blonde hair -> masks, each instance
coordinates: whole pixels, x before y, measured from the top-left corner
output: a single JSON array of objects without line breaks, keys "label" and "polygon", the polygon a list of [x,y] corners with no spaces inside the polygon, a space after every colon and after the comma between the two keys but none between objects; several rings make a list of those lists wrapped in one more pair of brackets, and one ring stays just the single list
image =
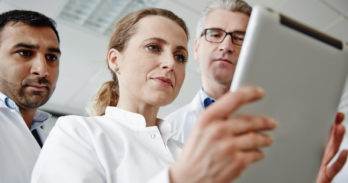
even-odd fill
[{"label": "blonde hair", "polygon": [[[108,50],[113,48],[121,52],[125,49],[129,40],[136,32],[136,26],[137,22],[143,18],[151,15],[155,15],[162,16],[171,20],[175,22],[183,29],[188,39],[188,30],[184,21],[172,12],[168,10],[157,8],[148,8],[146,9],[142,9],[131,13],[122,18],[115,26],[110,38],[109,43]],[[87,107],[87,113],[91,116],[105,115],[105,110],[107,106],[116,106],[118,102],[119,96],[119,89],[118,80],[116,75],[114,71],[108,67],[112,75],[112,80],[104,83],[99,90]]]},{"label": "blonde hair", "polygon": [[242,0],[210,0],[203,12],[202,16],[198,22],[197,25],[196,34],[196,38],[199,38],[201,35],[205,27],[204,26],[205,20],[206,18],[209,14],[211,12],[218,9],[227,10],[233,12],[241,12],[246,14],[249,16],[251,15],[252,7],[246,2]]}]

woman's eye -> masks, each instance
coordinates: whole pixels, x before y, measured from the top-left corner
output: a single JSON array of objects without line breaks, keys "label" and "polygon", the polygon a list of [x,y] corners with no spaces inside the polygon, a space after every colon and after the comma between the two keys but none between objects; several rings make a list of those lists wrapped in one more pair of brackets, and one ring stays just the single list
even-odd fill
[{"label": "woman's eye", "polygon": [[29,57],[33,56],[33,52],[28,50],[20,50],[22,51],[18,51],[17,53],[22,56],[25,57]]},{"label": "woman's eye", "polygon": [[187,59],[185,58],[187,57],[181,54],[178,54],[174,56],[176,58],[174,59],[181,63],[186,63]]},{"label": "woman's eye", "polygon": [[160,51],[160,46],[156,45],[147,45],[146,48],[151,51],[158,52]]}]

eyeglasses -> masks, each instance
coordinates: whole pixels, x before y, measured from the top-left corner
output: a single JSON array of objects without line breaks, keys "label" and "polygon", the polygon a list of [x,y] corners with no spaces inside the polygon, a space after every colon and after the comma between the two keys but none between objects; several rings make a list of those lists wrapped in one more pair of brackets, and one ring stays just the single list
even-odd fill
[{"label": "eyeglasses", "polygon": [[245,32],[243,31],[225,32],[224,30],[217,28],[207,28],[209,29],[204,29],[201,35],[202,37],[204,34],[206,41],[214,43],[219,43],[223,42],[223,41],[227,35],[230,35],[232,40],[232,43],[239,46],[242,46],[244,40]]}]

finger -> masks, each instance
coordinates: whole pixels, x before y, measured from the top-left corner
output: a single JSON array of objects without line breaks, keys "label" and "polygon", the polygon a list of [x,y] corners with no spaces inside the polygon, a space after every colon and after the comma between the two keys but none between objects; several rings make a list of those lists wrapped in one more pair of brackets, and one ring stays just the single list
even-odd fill
[{"label": "finger", "polygon": [[[341,124],[344,119],[344,114],[340,112],[336,113],[336,116],[334,124],[331,129],[330,132],[331,133],[333,133],[335,126],[336,125]],[[333,135],[330,135],[330,139],[332,136]]]},{"label": "finger", "polygon": [[250,150],[257,149],[263,147],[271,146],[273,143],[273,137],[269,135],[260,133],[247,133],[249,134],[240,135],[236,137],[233,137],[233,140],[231,140],[232,146],[233,148],[241,150]]},{"label": "finger", "polygon": [[[334,149],[338,150],[339,146],[340,148],[341,143],[343,140],[345,132],[345,128],[344,125],[340,124],[336,126],[334,133],[334,137],[333,141],[336,142],[332,145],[334,145]],[[337,152],[336,150],[335,154]]]},{"label": "finger", "polygon": [[322,161],[322,163],[326,168],[326,166],[336,154],[338,152],[339,148],[344,136],[345,130],[344,126],[341,124],[344,119],[344,114],[340,112],[339,111],[336,115],[335,122],[332,127],[331,130],[329,140],[327,146],[326,146]]},{"label": "finger", "polygon": [[228,92],[217,101],[208,108],[207,109],[198,119],[202,125],[205,125],[210,123],[217,119],[227,119],[231,114],[237,110],[243,105],[260,99],[264,96],[264,92],[261,88],[248,86],[247,87],[243,87],[239,89],[234,92]]},{"label": "finger", "polygon": [[275,129],[278,123],[274,119],[261,116],[241,116],[239,117],[233,118],[225,120],[226,121],[217,120],[206,128],[201,128],[193,130],[192,134],[198,133],[205,134],[198,138],[202,141],[207,141],[212,142],[221,139],[226,138],[233,137],[249,133],[258,132]]},{"label": "finger", "polygon": [[342,142],[344,137],[345,131],[345,129],[343,125],[341,124],[335,124],[332,129],[332,131],[330,135],[329,141],[326,147],[322,162],[325,166],[327,165],[336,154],[337,153]]},{"label": "finger", "polygon": [[330,181],[336,176],[336,175],[343,167],[344,166],[348,156],[348,150],[342,150],[340,154],[336,161],[328,168],[327,169],[327,176]]},{"label": "finger", "polygon": [[258,131],[271,130],[275,129],[277,126],[277,122],[275,119],[267,117],[259,116],[237,116],[239,117],[232,118],[227,122],[226,123],[226,128],[230,130],[230,134],[234,134],[238,135],[244,133],[253,132]]},{"label": "finger", "polygon": [[341,124],[344,119],[344,117],[345,117],[343,113],[339,112],[336,114],[335,124]]}]

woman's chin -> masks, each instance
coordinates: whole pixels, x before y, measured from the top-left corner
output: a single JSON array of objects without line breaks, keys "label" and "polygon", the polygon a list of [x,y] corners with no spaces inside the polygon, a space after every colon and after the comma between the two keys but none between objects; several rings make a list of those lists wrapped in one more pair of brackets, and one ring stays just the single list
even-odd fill
[{"label": "woman's chin", "polygon": [[172,103],[174,100],[174,98],[170,97],[156,97],[156,98],[151,101],[153,102],[151,102],[153,106],[157,106],[160,107],[165,106]]}]

